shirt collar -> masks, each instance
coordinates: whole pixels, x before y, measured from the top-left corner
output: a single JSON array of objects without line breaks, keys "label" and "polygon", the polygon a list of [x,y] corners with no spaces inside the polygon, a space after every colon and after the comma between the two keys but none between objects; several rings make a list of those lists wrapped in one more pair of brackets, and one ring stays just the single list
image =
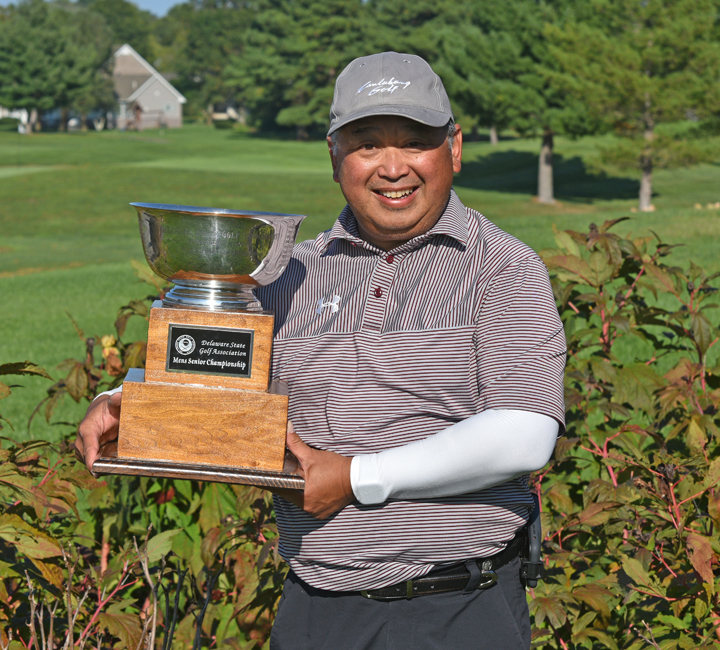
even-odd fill
[{"label": "shirt collar", "polygon": [[[450,237],[467,247],[468,237],[468,221],[467,210],[460,201],[456,193],[452,189],[448,202],[442,214],[434,226],[427,232],[412,239],[393,250],[405,252],[414,249],[435,236],[445,235]],[[373,252],[386,253],[360,237],[356,219],[349,205],[346,205],[333,226],[329,232],[322,247],[325,251],[334,240],[343,239]]]}]

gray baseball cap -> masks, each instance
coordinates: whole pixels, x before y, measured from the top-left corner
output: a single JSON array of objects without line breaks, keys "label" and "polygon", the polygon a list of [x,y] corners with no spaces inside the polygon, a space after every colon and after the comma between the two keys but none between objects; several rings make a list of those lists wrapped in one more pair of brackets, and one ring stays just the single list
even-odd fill
[{"label": "gray baseball cap", "polygon": [[350,122],[369,116],[382,115],[399,115],[433,127],[445,126],[453,117],[448,97],[441,80],[426,61],[419,56],[392,52],[384,52],[354,59],[336,79],[333,102],[330,111],[330,127],[328,135]]}]

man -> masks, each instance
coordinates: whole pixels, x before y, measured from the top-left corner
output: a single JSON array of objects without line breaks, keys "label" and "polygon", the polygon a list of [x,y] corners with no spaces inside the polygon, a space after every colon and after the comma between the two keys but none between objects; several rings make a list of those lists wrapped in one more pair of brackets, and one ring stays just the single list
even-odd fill
[{"label": "man", "polygon": [[[566,345],[545,268],[533,251],[460,203],[452,188],[453,174],[461,168],[462,138],[440,79],[420,57],[390,52],[355,59],[337,79],[328,140],[334,176],[349,203],[331,230],[296,246],[289,268],[277,282],[256,292],[260,302],[277,315],[272,376],[290,384],[288,446],[300,462],[307,483],[304,493],[284,493],[275,499],[282,555],[291,567],[270,641],[272,650],[478,648],[529,648],[531,627],[520,572],[521,539],[517,535],[532,509],[526,475],[547,463],[563,423],[562,376]],[[116,435],[120,396],[98,397],[81,425],[77,444],[90,468],[100,444]]]}]

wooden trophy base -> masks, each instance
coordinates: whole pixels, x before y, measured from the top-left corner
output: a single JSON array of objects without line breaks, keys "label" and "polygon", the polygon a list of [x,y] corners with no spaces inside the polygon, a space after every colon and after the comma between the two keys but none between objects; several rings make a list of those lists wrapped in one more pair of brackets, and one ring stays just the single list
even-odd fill
[{"label": "wooden trophy base", "polygon": [[146,369],[131,369],[124,381],[120,424],[116,452],[104,452],[92,468],[96,474],[124,474],[191,479],[297,489],[302,489],[304,482],[292,462],[286,461],[287,391],[275,384],[269,388],[270,357],[272,344],[273,315],[242,312],[214,312],[162,307],[158,301],[151,308]]},{"label": "wooden trophy base", "polygon": [[291,457],[287,457],[282,472],[267,471],[248,468],[225,467],[221,466],[182,464],[117,457],[117,443],[111,443],[102,448],[102,456],[95,461],[92,472],[98,476],[115,474],[120,475],[143,476],[248,485],[266,488],[304,489],[304,479],[297,472],[297,462]]}]

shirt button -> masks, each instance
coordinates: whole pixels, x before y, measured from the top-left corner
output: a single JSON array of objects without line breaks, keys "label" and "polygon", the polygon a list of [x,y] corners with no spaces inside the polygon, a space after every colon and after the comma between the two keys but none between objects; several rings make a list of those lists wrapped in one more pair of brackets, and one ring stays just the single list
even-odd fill
[{"label": "shirt button", "polygon": [[388,264],[392,264],[394,261],[394,255],[391,254],[386,257],[386,261]]},{"label": "shirt button", "polygon": [[374,292],[375,297],[379,298],[382,297],[383,293],[381,288],[376,288]]}]

